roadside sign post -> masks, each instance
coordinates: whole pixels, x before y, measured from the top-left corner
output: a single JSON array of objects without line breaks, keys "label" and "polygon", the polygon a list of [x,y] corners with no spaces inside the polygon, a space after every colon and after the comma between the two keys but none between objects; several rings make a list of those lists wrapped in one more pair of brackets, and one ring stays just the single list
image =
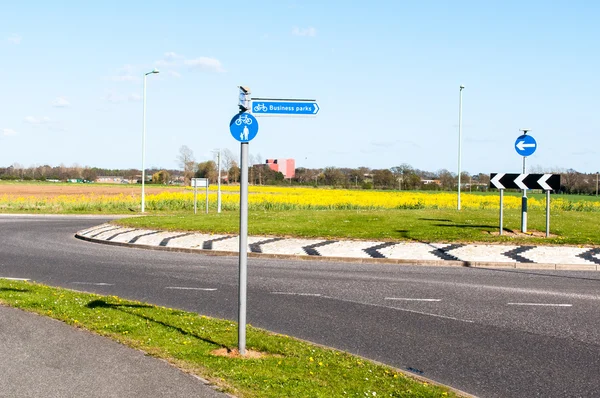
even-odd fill
[{"label": "roadside sign post", "polygon": [[[537,144],[534,138],[526,133],[531,129],[519,129],[524,133],[519,136],[515,142],[515,149],[517,153],[523,157],[523,174],[527,173],[526,172],[526,157],[531,155],[535,152],[537,148]],[[527,194],[526,189],[523,189],[522,204],[522,208],[521,229],[523,233],[527,233]]]},{"label": "roadside sign post", "polygon": [[254,116],[286,116],[315,117],[320,108],[315,100],[250,98],[251,93],[249,87],[239,86],[240,91],[238,106],[241,111],[230,120],[230,131],[234,139],[241,143],[240,160],[240,215],[239,250],[239,274],[238,329],[238,347],[240,355],[244,356],[246,352],[246,307],[247,285],[248,217],[248,163],[249,143],[256,135],[258,131],[258,122]]},{"label": "roadside sign post", "polygon": [[500,230],[498,234],[503,235],[503,197],[504,189],[521,189],[525,191],[528,189],[539,189],[546,192],[546,237],[550,236],[550,195],[551,191],[556,191],[560,189],[560,175],[556,174],[519,174],[497,173],[490,173],[490,188],[497,188],[500,192]]},{"label": "roadside sign post", "polygon": [[499,235],[502,236],[503,234],[503,203],[504,189],[499,189],[500,193],[500,201],[499,220]]},{"label": "roadside sign post", "polygon": [[546,190],[546,238],[548,238],[550,234],[550,190]]},{"label": "roadside sign post", "polygon": [[246,355],[246,313],[247,291],[247,266],[248,234],[248,161],[249,143],[256,135],[258,131],[258,122],[252,115],[246,112],[247,98],[250,93],[249,89],[240,86],[240,108],[241,112],[233,117],[230,122],[230,131],[234,139],[241,143],[240,160],[240,218],[239,241],[239,277],[238,300],[238,349],[241,356]]},{"label": "roadside sign post", "polygon": [[194,189],[194,214],[197,214],[197,188],[200,187],[205,187],[206,191],[206,206],[205,204],[206,210],[206,214],[208,214],[209,201],[208,200],[208,192],[209,182],[207,178],[192,178],[191,180],[191,184]]}]

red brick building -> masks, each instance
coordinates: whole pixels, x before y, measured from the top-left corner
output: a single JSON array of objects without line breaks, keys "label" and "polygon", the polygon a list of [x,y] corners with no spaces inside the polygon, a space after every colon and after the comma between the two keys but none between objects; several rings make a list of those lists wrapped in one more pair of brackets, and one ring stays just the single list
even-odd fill
[{"label": "red brick building", "polygon": [[271,169],[275,171],[280,172],[284,175],[285,178],[293,178],[295,175],[295,159],[266,159],[266,163],[269,167]]}]

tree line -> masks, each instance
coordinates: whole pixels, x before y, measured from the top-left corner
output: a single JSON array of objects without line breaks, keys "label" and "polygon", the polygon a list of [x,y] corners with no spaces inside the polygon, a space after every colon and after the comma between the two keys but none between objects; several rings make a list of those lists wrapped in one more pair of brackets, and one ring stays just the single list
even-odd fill
[{"label": "tree line", "polygon": [[[368,167],[348,168],[329,167],[321,168],[296,168],[294,178],[286,179],[282,173],[274,171],[265,163],[260,155],[251,155],[249,157],[249,183],[255,185],[281,185],[326,186],[345,188],[376,189],[453,191],[457,189],[458,179],[456,173],[443,169],[434,172],[417,169],[406,163],[386,169],[373,169]],[[52,180],[65,181],[74,179],[90,182],[96,181],[99,176],[110,176],[121,177],[130,182],[141,182],[141,171],[137,169],[109,169],[76,165],[70,166],[51,166],[47,165],[26,167],[16,163],[6,167],[0,167],[0,180]],[[216,155],[211,159],[196,162],[193,151],[186,146],[182,146],[177,157],[179,169],[161,169],[153,168],[147,170],[148,182],[160,184],[182,184],[189,185],[192,177],[208,178],[211,184],[216,184],[218,180],[218,167]],[[530,173],[553,173],[561,175],[561,193],[594,195],[598,193],[598,173],[581,173],[573,169],[559,170],[543,170],[533,167]],[[237,158],[230,150],[224,148],[221,152],[221,182],[233,184],[239,183],[241,173]],[[462,172],[461,177],[461,189],[465,191],[485,191],[489,189],[489,174]]]}]

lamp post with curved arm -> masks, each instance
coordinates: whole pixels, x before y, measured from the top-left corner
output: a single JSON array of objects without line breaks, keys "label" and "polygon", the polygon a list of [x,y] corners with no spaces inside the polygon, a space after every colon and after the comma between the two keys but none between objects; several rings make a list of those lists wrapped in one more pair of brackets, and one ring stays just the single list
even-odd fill
[{"label": "lamp post with curved arm", "polygon": [[141,212],[144,213],[145,211],[145,147],[146,125],[146,79],[147,75],[152,74],[159,74],[159,69],[155,69],[151,71],[144,74],[143,89],[143,124],[142,147],[142,183]]}]

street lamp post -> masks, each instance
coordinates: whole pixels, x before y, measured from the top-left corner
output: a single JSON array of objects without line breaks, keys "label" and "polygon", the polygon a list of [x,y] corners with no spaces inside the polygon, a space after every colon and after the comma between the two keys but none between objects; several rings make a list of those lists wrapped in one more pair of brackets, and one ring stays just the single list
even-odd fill
[{"label": "street lamp post", "polygon": [[145,147],[146,125],[146,79],[147,75],[151,74],[155,74],[159,73],[159,69],[155,69],[150,72],[144,73],[143,90],[143,124],[142,147],[142,189],[141,208],[141,212],[144,213],[145,211]]},{"label": "street lamp post", "polygon": [[462,127],[462,92],[465,87],[464,85],[460,85],[459,96],[459,126],[458,149],[458,180],[457,203],[457,209],[461,211],[461,155]]},{"label": "street lamp post", "polygon": [[216,150],[212,151],[217,153],[218,178],[218,182],[217,203],[217,213],[221,213],[221,207],[222,209],[221,202],[221,151],[222,150],[218,149]]}]

